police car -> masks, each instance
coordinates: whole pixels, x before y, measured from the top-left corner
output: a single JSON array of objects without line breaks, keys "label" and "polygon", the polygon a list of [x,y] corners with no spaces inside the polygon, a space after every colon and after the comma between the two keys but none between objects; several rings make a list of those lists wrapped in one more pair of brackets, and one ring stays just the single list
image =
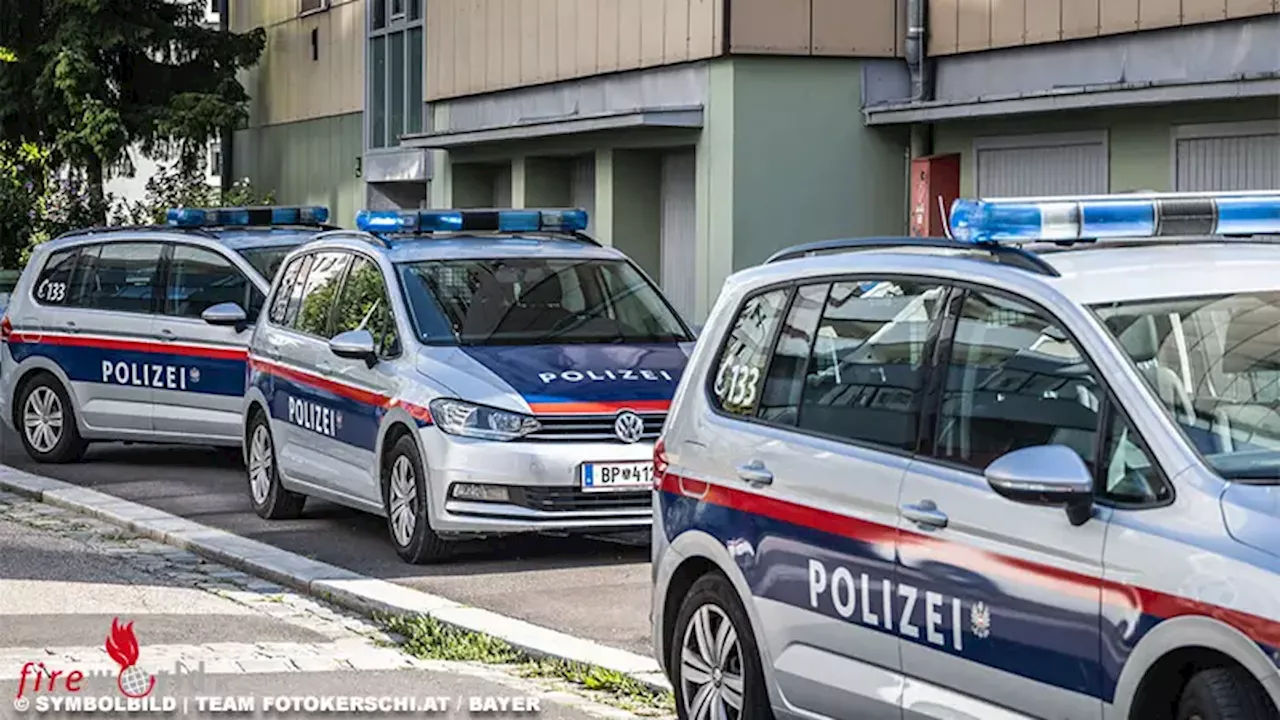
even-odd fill
[{"label": "police car", "polygon": [[681,718],[1006,718],[1235,720],[1278,717],[1280,681],[1280,244],[1261,235],[1280,234],[1280,193],[962,200],[952,205],[950,238],[838,240],[795,248],[730,278],[704,330],[655,451],[653,643],[674,685]]},{"label": "police car", "polygon": [[110,440],[191,443],[239,448],[241,436],[240,411],[245,387],[248,329],[255,321],[280,261],[289,251],[329,225],[326,207],[257,207],[168,210],[168,225],[74,231],[35,248],[0,322],[0,417],[19,434],[26,452],[36,461],[58,463],[79,460],[88,442]]},{"label": "police car", "polygon": [[690,331],[646,275],[619,251],[601,246],[583,233],[588,218],[582,210],[425,211],[363,211],[357,218],[358,231],[325,232],[286,259],[250,345],[251,376],[243,407],[249,495],[258,514],[269,519],[298,517],[309,495],[387,517],[392,543],[403,559],[417,564],[441,557],[457,538],[535,531],[573,532],[646,530],[652,520],[651,449],[694,341]]}]

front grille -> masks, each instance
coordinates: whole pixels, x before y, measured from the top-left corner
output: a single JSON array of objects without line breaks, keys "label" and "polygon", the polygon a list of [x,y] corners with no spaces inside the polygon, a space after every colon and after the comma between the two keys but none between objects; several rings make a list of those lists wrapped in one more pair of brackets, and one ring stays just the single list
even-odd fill
[{"label": "front grille", "polygon": [[[525,437],[524,440],[550,442],[608,442],[621,443],[614,430],[615,415],[580,415],[576,416],[537,416],[542,426],[538,431]],[[644,421],[645,425],[641,440],[654,440],[658,437],[665,418],[665,413],[637,413]]]},{"label": "front grille", "polygon": [[538,511],[551,512],[649,509],[652,503],[652,495],[650,490],[626,491],[584,492],[578,488],[566,487],[521,487],[511,488],[510,503]]}]

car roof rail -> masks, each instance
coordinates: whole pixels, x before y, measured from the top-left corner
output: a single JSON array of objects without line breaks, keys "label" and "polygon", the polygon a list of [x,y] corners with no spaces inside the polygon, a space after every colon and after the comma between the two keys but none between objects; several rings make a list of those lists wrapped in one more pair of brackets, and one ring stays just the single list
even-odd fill
[{"label": "car roof rail", "polygon": [[186,234],[195,234],[214,239],[218,239],[217,235],[203,228],[195,227],[180,227],[168,225],[121,225],[119,226],[96,226],[71,230],[56,236],[53,240],[107,233],[122,232],[152,232]]},{"label": "car roof rail", "polygon": [[987,254],[997,263],[1052,277],[1060,276],[1055,268],[1034,253],[1017,246],[992,243],[969,243],[942,237],[873,237],[866,238],[836,239],[800,244],[777,252],[766,260],[765,264],[806,257],[825,252],[846,252],[922,248],[962,251]]},{"label": "car roof rail", "polygon": [[317,234],[312,240],[339,239],[353,239],[362,241],[385,248],[390,248],[391,246],[387,240],[375,234],[359,230],[353,230],[345,228],[334,228]]}]

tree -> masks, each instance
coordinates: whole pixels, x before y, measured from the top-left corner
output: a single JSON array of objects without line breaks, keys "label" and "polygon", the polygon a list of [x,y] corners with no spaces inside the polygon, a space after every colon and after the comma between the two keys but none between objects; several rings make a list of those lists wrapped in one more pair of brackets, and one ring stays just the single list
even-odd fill
[{"label": "tree", "polygon": [[108,206],[103,184],[111,175],[132,175],[128,149],[137,145],[147,156],[175,160],[185,173],[199,167],[209,140],[228,127],[240,127],[247,118],[248,97],[235,74],[257,63],[265,42],[264,30],[236,33],[203,27],[203,3],[177,0],[0,0],[0,47],[9,48],[11,61],[0,64],[0,137],[12,144],[33,143],[51,149],[51,163],[86,185],[88,212],[98,224],[107,221]]}]

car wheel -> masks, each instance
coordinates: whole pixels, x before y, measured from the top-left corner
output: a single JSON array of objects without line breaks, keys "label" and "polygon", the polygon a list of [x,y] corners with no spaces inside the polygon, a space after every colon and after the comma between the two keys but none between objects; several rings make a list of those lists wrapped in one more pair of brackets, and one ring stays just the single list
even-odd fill
[{"label": "car wheel", "polygon": [[83,455],[88,444],[80,436],[73,408],[68,393],[61,383],[51,375],[42,374],[25,383],[19,395],[17,418],[20,436],[25,450],[32,459],[42,463],[68,463],[78,461]]},{"label": "car wheel", "polygon": [[413,438],[405,434],[396,441],[383,465],[382,480],[384,503],[390,535],[397,552],[404,561],[413,564],[424,564],[447,557],[451,545],[434,532],[429,523],[428,500],[422,461]]},{"label": "car wheel", "polygon": [[1275,720],[1279,717],[1276,709],[1262,688],[1247,671],[1239,668],[1220,668],[1203,670],[1191,677],[1183,691],[1177,713],[1178,720]]},{"label": "car wheel", "polygon": [[722,575],[713,573],[704,576],[695,582],[686,595],[677,616],[668,666],[671,670],[678,715],[681,720],[771,720],[773,716],[763,676],[757,645],[745,612],[731,583]]},{"label": "car wheel", "polygon": [[246,436],[248,448],[248,460],[246,467],[250,499],[256,513],[265,520],[296,519],[301,515],[306,499],[305,495],[288,490],[282,486],[276,460],[273,441],[268,420],[262,412],[256,412],[252,417]]}]

